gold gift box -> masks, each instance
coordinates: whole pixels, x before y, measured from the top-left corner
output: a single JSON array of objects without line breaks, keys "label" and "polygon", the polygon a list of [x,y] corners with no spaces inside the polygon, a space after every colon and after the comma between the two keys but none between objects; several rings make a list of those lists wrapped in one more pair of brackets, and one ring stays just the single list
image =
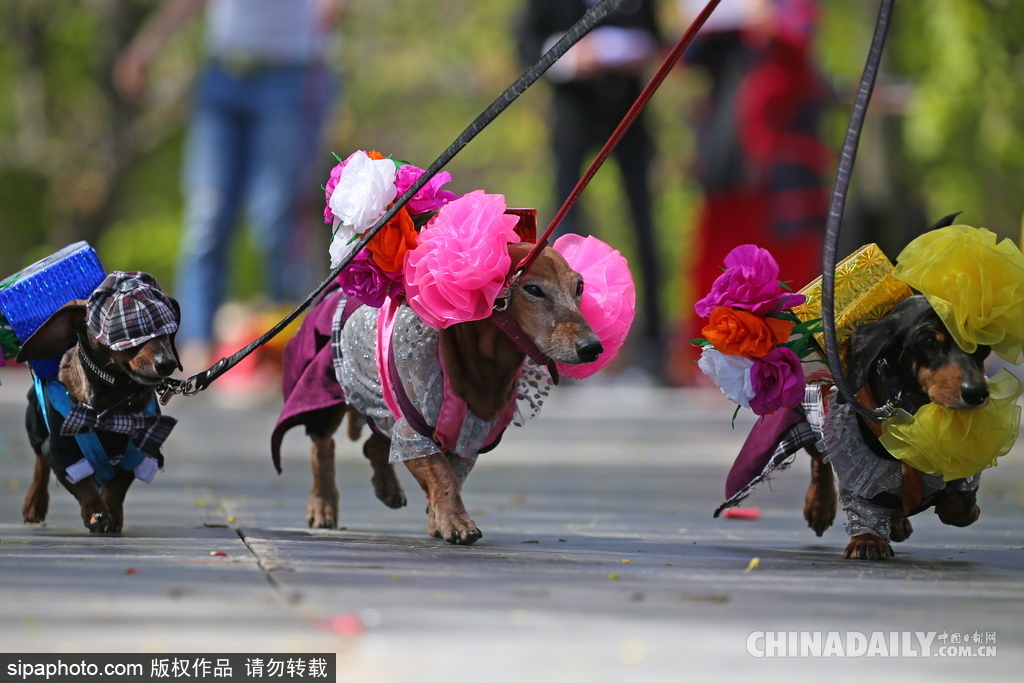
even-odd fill
[{"label": "gold gift box", "polygon": [[[910,287],[892,276],[894,266],[876,244],[868,244],[849,256],[836,266],[834,309],[836,324],[836,334],[840,356],[845,366],[846,342],[854,327],[860,324],[880,319],[889,313],[894,306],[912,294]],[[821,318],[822,277],[819,277],[799,291],[807,297],[805,304],[792,308],[795,315],[803,321]],[[820,332],[813,336],[824,356],[824,335]]]}]

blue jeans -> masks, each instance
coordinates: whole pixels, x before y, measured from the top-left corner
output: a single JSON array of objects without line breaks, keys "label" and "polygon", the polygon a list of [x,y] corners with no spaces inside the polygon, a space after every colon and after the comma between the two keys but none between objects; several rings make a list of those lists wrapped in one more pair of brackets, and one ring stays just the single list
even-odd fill
[{"label": "blue jeans", "polygon": [[265,290],[273,301],[298,301],[308,293],[311,269],[301,250],[299,220],[310,215],[303,203],[319,187],[312,173],[320,156],[320,133],[336,88],[333,74],[321,66],[288,66],[268,68],[246,75],[234,75],[215,63],[206,67],[198,83],[187,139],[183,169],[183,188],[185,199],[185,227],[179,256],[175,293],[181,306],[182,318],[178,340],[211,342],[214,315],[225,294],[229,249],[242,207],[263,261]]}]

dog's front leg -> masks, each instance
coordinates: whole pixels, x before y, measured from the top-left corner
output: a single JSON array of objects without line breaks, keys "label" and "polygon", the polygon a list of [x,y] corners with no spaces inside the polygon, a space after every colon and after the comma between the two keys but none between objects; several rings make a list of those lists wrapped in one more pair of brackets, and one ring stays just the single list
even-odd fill
[{"label": "dog's front leg", "polygon": [[44,523],[47,514],[49,498],[48,489],[51,469],[45,456],[37,454],[32,483],[26,495],[23,507],[23,520],[25,524]]},{"label": "dog's front leg", "polygon": [[430,519],[428,530],[432,536],[442,538],[450,543],[470,545],[481,538],[482,534],[468,514],[461,498],[461,486],[448,461],[442,453],[435,453],[428,456],[404,461],[426,494]]},{"label": "dog's front leg", "polygon": [[111,520],[107,530],[111,532],[120,532],[123,528],[124,519],[123,502],[127,491],[136,478],[133,472],[119,469],[112,480],[107,483],[102,494],[102,499],[106,504],[110,514]]},{"label": "dog's front leg", "polygon": [[92,532],[106,532],[111,531],[112,517],[100,492],[99,486],[92,474],[75,483],[68,482],[63,476],[58,475],[58,480],[73,494],[80,504],[80,512],[84,525]]}]

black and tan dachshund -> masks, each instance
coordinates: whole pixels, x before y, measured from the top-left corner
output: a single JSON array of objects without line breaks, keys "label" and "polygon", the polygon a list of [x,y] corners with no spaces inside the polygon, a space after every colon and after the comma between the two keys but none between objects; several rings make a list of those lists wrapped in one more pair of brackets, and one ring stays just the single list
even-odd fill
[{"label": "black and tan dachshund", "polygon": [[[968,410],[981,407],[989,400],[989,386],[985,376],[984,363],[991,349],[981,345],[971,354],[960,348],[936,312],[923,295],[914,295],[899,303],[885,318],[855,327],[848,341],[849,382],[863,403],[879,405],[894,401],[912,414],[927,403],[935,403],[954,410]],[[913,530],[908,517],[933,506],[942,523],[961,527],[970,525],[978,519],[980,510],[976,503],[977,475],[971,478],[942,483],[939,477],[931,477],[922,497],[908,510],[906,499],[891,491],[881,492],[869,499],[846,495],[842,503],[849,518],[862,520],[878,516],[879,508],[890,512],[890,520],[874,532],[852,533],[843,557],[855,559],[883,559],[894,554],[889,541],[902,542]],[[804,517],[819,536],[833,523],[837,505],[833,468],[824,464],[822,454],[809,448],[812,456],[812,480],[805,502]],[[873,456],[890,461],[895,460],[879,442],[880,428],[857,417],[860,434]],[[903,476],[921,477],[921,473],[904,465]],[[933,227],[944,227],[952,222],[955,214],[945,218]],[[865,525],[858,523],[855,530],[863,530]]]}]

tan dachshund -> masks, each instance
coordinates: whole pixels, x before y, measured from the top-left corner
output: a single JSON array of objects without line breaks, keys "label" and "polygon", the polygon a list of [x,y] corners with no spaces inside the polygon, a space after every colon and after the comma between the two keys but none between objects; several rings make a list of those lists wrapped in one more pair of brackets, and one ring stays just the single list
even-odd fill
[{"label": "tan dachshund", "polygon": [[[506,312],[541,353],[552,361],[573,364],[593,362],[603,350],[601,343],[579,310],[584,282],[557,251],[546,247],[514,288]],[[487,319],[453,325],[436,333],[444,372],[454,394],[464,401],[472,417],[487,424],[498,420],[516,398],[517,387],[526,356],[491,320]],[[483,536],[464,506],[460,491],[474,460],[441,450],[439,445],[432,453],[403,460],[427,496],[428,533],[450,543],[472,544]],[[312,441],[313,484],[308,507],[308,525],[330,529],[337,525],[338,491],[335,482],[333,435],[341,424],[346,411],[350,412],[349,435],[355,441],[359,436],[359,425],[370,416],[361,413],[349,395],[343,403],[315,411],[285,426],[303,423]],[[372,483],[377,498],[394,509],[407,503],[389,455],[395,448],[388,441],[389,434],[376,430],[362,448],[373,469]],[[376,326],[376,310],[363,308],[345,323],[345,333],[360,315],[370,316],[365,324]],[[519,262],[533,245],[521,243],[509,246],[513,264]],[[373,405],[382,405],[381,396],[374,396]]]}]

